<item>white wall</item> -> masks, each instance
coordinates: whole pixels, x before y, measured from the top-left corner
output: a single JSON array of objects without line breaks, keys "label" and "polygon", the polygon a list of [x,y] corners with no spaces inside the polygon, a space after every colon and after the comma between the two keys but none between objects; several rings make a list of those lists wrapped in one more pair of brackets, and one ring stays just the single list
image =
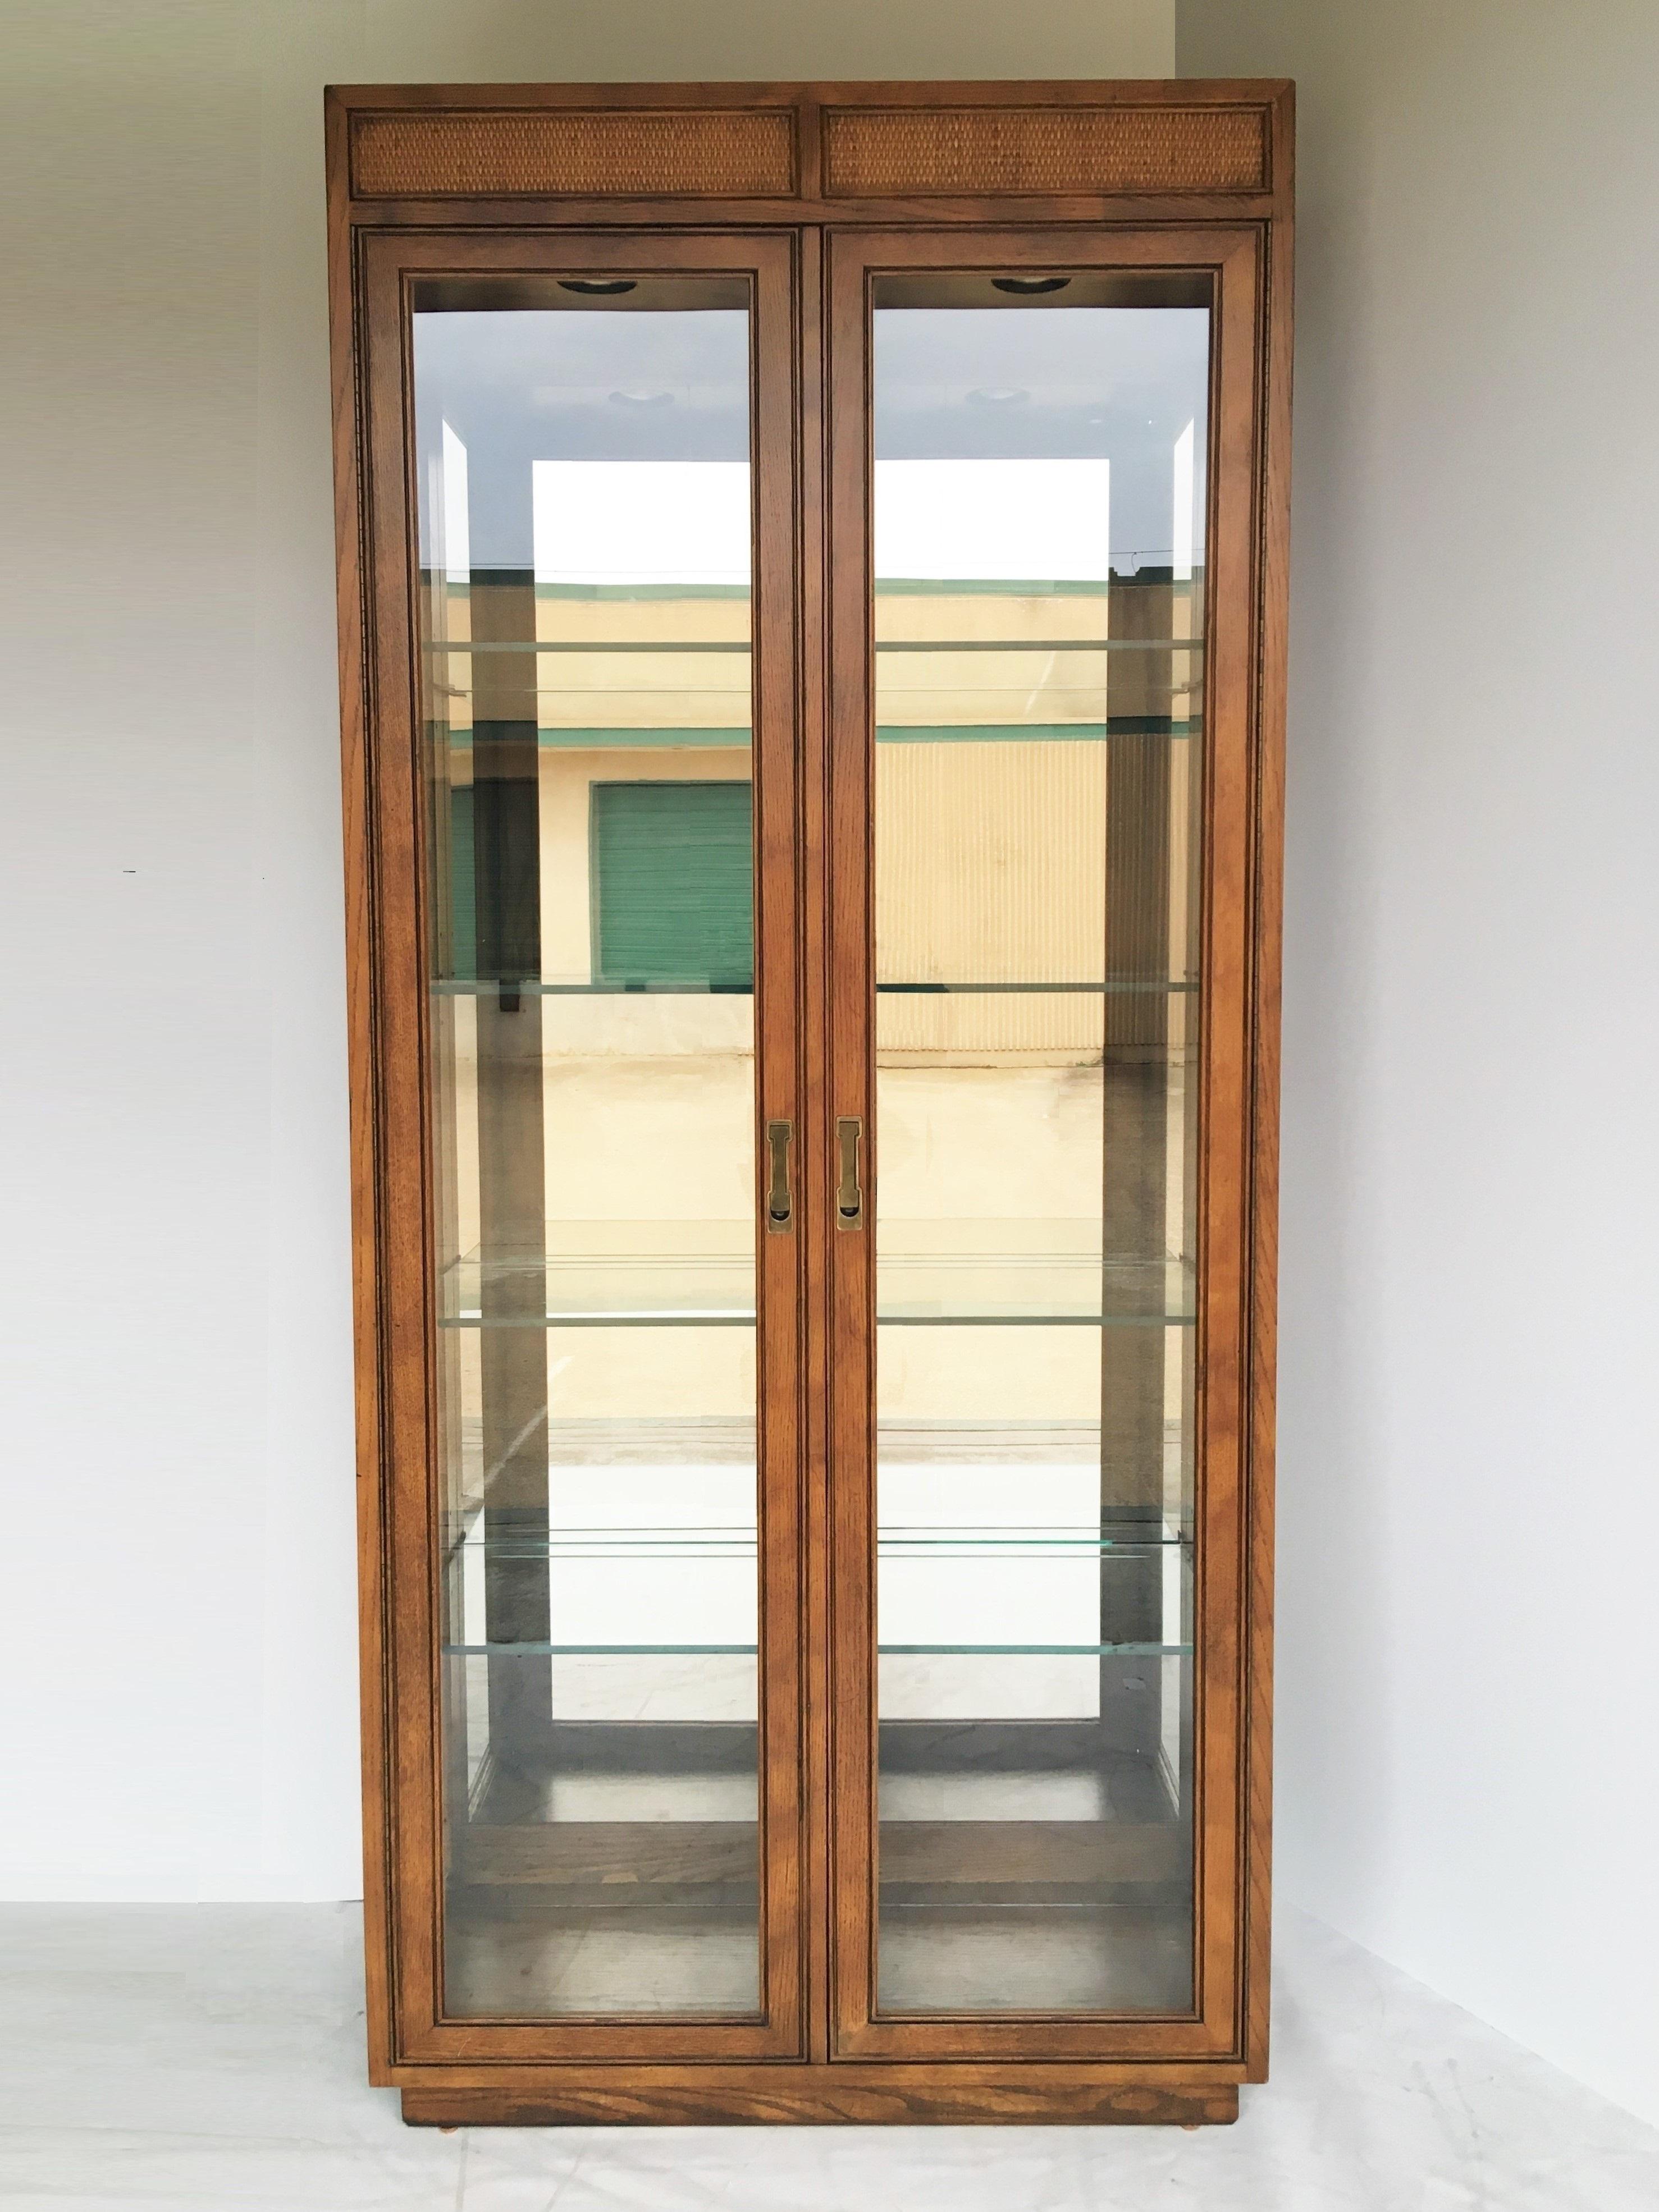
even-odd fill
[{"label": "white wall", "polygon": [[[1650,1865],[1659,1791],[1655,1407],[1655,823],[1659,155],[1648,112],[1659,33],[1650,0],[1181,1],[1183,70],[1300,78],[1303,179],[1286,1063],[1279,1861],[1282,1890],[1629,2105],[1659,2117],[1659,1892]],[[0,1126],[6,1601],[0,1607],[0,1894],[100,1898],[334,1897],[357,1887],[341,928],[319,143],[320,86],[352,78],[1168,73],[1170,0],[1065,0],[969,15],[958,0],[483,4],[484,0],[10,0],[0,63],[4,485]]]},{"label": "white wall", "polygon": [[1659,2120],[1659,1396],[1653,1388],[1659,1334],[1659,11],[1650,0],[1181,0],[1178,56],[1183,75],[1290,75],[1298,79],[1300,172],[1285,1037],[1278,1867],[1279,1890],[1634,2110]]},{"label": "white wall", "polygon": [[63,1899],[304,1899],[357,1893],[356,1671],[342,945],[320,117],[327,81],[1171,74],[1173,0],[1041,0],[1017,9],[929,0],[9,0],[0,33],[0,324],[3,680],[0,682],[0,1149],[6,1265],[0,1273],[0,1466],[8,1564],[0,1619],[0,1895]]}]

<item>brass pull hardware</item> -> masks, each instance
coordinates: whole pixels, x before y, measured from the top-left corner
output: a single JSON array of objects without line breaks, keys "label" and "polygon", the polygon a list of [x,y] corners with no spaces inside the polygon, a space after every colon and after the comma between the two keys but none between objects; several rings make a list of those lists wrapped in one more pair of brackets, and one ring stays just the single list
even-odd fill
[{"label": "brass pull hardware", "polygon": [[836,1122],[839,1158],[839,1176],[836,1200],[836,1226],[842,1230],[860,1230],[863,1224],[864,1198],[860,1181],[860,1152],[862,1137],[862,1121],[857,1118],[841,1118]]},{"label": "brass pull hardware", "polygon": [[792,1227],[793,1206],[789,1177],[789,1156],[793,1125],[789,1120],[772,1120],[766,1124],[769,1160],[769,1173],[766,1206],[766,1221],[769,1232],[783,1233]]}]

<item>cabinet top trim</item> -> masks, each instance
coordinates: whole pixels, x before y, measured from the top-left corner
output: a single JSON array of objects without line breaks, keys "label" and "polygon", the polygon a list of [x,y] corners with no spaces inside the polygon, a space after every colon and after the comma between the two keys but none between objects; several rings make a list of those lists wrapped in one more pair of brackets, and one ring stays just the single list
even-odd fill
[{"label": "cabinet top trim", "polygon": [[717,198],[790,195],[798,189],[797,118],[788,109],[557,109],[373,112],[353,114],[349,135],[352,196],[360,198],[603,196]]},{"label": "cabinet top trim", "polygon": [[1276,193],[1287,184],[1291,87],[1280,82],[1133,82],[948,85],[412,87],[331,88],[331,118],[343,134],[349,197],[357,203],[502,200],[816,201],[836,204],[913,199],[1251,197]]},{"label": "cabinet top trim", "polygon": [[1089,106],[947,107],[825,110],[823,119],[826,198],[946,195],[1263,191],[1267,185],[1267,117],[1264,109],[1103,106]]}]

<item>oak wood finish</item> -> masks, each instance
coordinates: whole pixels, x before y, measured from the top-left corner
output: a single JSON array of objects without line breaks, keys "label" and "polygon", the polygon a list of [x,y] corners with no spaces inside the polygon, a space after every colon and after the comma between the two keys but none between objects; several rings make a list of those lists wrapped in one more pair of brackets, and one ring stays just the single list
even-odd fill
[{"label": "oak wood finish", "polygon": [[[370,2078],[401,2088],[415,2123],[1155,2121],[1188,2124],[1236,2117],[1239,2081],[1266,2078],[1279,973],[1289,443],[1292,90],[1283,83],[372,87],[330,93],[326,118],[348,910],[366,1902]],[[1196,2002],[1190,2017],[881,2021],[873,2006],[872,1410],[869,1238],[832,1234],[834,1119],[859,1115],[870,1128],[869,623],[865,478],[869,272],[995,263],[1194,272],[1212,289],[1213,333],[1205,856]],[[628,270],[744,274],[753,287],[757,549],[757,1136],[767,1115],[799,1130],[796,1233],[757,1240],[762,1278],[764,2016],[759,2021],[445,2020],[441,1976],[434,1515],[436,1510],[420,786],[417,770],[407,349],[410,285],[416,276]],[[485,1845],[478,1875],[491,1884],[579,1883],[631,1844],[594,1834],[538,1855],[506,1833]],[[956,1837],[964,1881],[993,1875],[1004,1838]],[[1158,1872],[1152,1832],[1128,1831],[1114,1844],[1132,1879]],[[677,1845],[736,1871],[739,1856],[711,1823]],[[1065,1856],[1067,1839],[1023,1831],[1022,1851]],[[914,1838],[919,1865],[937,1865],[937,1838]]]},{"label": "oak wood finish", "polygon": [[1253,682],[1257,634],[1252,583],[1261,435],[1255,333],[1261,300],[1261,238],[1251,228],[1073,237],[1036,228],[950,235],[859,231],[832,238],[827,325],[832,415],[830,571],[833,586],[831,970],[836,984],[829,1038],[835,1111],[874,1120],[872,890],[867,833],[872,805],[873,659],[867,501],[869,283],[877,271],[1066,265],[1139,272],[1209,270],[1214,283],[1205,856],[1199,1343],[1200,1583],[1197,1609],[1199,1937],[1192,2021],[1083,2018],[878,2019],[875,1999],[875,1591],[863,1563],[873,1556],[875,1516],[873,1400],[874,1267],[868,1238],[834,1240],[830,1294],[838,1348],[831,1396],[835,1547],[836,2040],[838,2055],[917,2058],[1198,2056],[1240,2049],[1245,2003],[1239,1933],[1249,1850],[1242,1809],[1246,1626],[1240,1604],[1248,1547],[1245,1293],[1249,1281],[1246,1090],[1251,1065],[1249,875],[1254,840]]},{"label": "oak wood finish", "polygon": [[765,1118],[794,1118],[799,1026],[795,1017],[794,502],[787,459],[793,445],[792,241],[780,236],[726,240],[684,233],[633,240],[574,233],[550,245],[471,240],[462,255],[444,238],[370,236],[360,246],[374,646],[369,674],[379,699],[374,984],[402,1014],[396,1033],[379,1033],[375,1072],[381,1137],[380,1320],[386,1346],[380,1393],[386,1432],[381,1483],[383,1584],[397,1593],[384,1618],[391,1729],[386,1759],[394,2048],[404,2060],[436,2062],[491,2048],[617,2058],[793,2055],[801,2044],[799,1526],[798,1243],[789,1237],[757,1239],[761,1461],[763,2018],[676,2025],[643,2019],[486,2027],[444,2018],[441,1971],[442,1847],[438,1780],[438,1532],[434,1419],[431,1237],[421,836],[406,343],[410,284],[454,272],[629,270],[750,274],[754,285],[752,389],[758,551],[754,604],[757,1061],[756,1157]]},{"label": "oak wood finish", "polygon": [[618,2069],[616,2079],[547,2080],[526,2089],[494,2082],[443,2089],[404,2088],[401,2108],[406,2123],[429,2125],[962,2124],[1225,2124],[1238,2118],[1237,2084],[1221,2078],[1111,2081],[1099,2069],[864,2067],[775,2067],[737,2077],[727,2069],[708,2069],[705,2076],[642,2069]]}]

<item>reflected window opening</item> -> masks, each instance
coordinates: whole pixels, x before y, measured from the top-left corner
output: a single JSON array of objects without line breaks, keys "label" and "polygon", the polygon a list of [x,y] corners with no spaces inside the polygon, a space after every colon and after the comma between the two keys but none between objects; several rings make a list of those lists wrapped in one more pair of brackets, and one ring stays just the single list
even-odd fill
[{"label": "reflected window opening", "polygon": [[746,287],[726,279],[427,280],[413,322],[422,510],[420,640],[426,751],[443,1571],[444,2005],[453,2018],[757,2018],[760,2008],[750,589],[750,331]]},{"label": "reflected window opening", "polygon": [[1194,1147],[1199,1006],[1195,950],[1202,430],[1208,374],[1208,313],[1200,306],[1118,304],[1091,278],[992,278],[993,307],[969,277],[878,279],[874,310],[875,938],[878,1819],[878,2003],[882,2013],[1184,2013],[1193,1996]]}]

